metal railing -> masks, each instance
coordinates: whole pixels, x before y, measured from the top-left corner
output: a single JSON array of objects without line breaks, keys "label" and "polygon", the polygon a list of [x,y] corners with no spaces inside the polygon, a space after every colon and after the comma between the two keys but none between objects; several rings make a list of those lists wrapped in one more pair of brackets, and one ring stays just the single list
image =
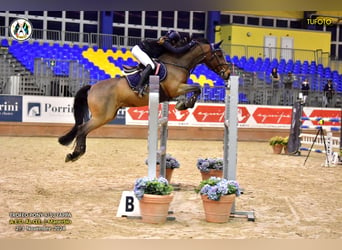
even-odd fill
[{"label": "metal railing", "polygon": [[318,64],[322,64],[326,67],[329,66],[330,60],[329,53],[325,52],[321,50],[314,50],[292,49],[287,48],[271,47],[258,46],[246,45],[231,44],[227,45],[222,46],[225,52],[230,55],[240,57],[244,56],[247,58],[251,57],[255,58],[263,58],[278,59],[279,62],[282,59],[284,59],[287,61],[290,59],[294,61],[298,60],[303,61],[307,61],[309,62],[314,61]]},{"label": "metal railing", "polygon": [[[105,48],[109,49],[113,47],[121,48],[123,47],[128,48],[132,47],[137,44],[141,41],[142,37],[133,37],[131,36],[127,37],[123,36],[106,34],[94,33],[83,33],[67,31],[63,31],[43,29],[32,29],[32,34],[31,38],[38,41],[43,42],[49,42],[69,43],[82,45],[97,46],[100,48]],[[12,41],[12,38],[9,33],[9,28],[5,26],[0,26],[0,37],[6,38]]]},{"label": "metal railing", "polygon": [[[70,61],[69,76],[57,76],[52,73],[51,68],[40,68],[44,64],[39,65],[35,65],[36,71],[33,76],[29,76],[16,78],[16,74],[7,70],[1,71],[0,88],[0,94],[13,92],[13,88],[8,88],[13,82],[20,85],[19,90],[20,94],[54,95],[61,96],[73,95],[79,87],[85,84],[93,84],[100,79],[90,79],[88,72],[80,74],[80,68]],[[101,48],[111,48],[114,46],[118,48],[128,48],[133,46],[141,40],[141,37],[127,37],[114,35],[71,32],[33,29],[32,39],[45,42],[50,41],[61,43],[67,43],[84,44]],[[276,92],[265,80],[268,76],[258,77],[256,76],[262,72],[247,73],[240,69],[234,68],[233,73],[241,75],[241,81],[240,92],[246,96],[246,103],[254,104],[275,105],[285,105],[283,87],[278,88]],[[291,56],[294,60],[313,60],[318,63],[329,64],[329,55],[320,50],[313,51],[307,50],[288,49],[285,51],[280,48],[267,48],[259,46],[233,45],[225,45],[223,48],[227,54],[234,54],[247,57],[262,58],[266,55],[274,55],[278,60],[281,55],[288,58]],[[318,83],[311,89],[308,101],[308,105],[314,105],[323,106],[323,100],[322,85],[327,79],[308,79]],[[334,97],[332,106],[336,106],[341,105],[341,93],[337,93]],[[8,38],[8,27],[0,27],[0,36]],[[296,99],[298,96],[299,87],[294,87],[291,99]],[[2,63],[1,68],[11,68],[11,65],[5,67]],[[301,76],[296,77],[314,77],[311,75]],[[201,100],[205,99],[203,95]]]},{"label": "metal railing", "polygon": [[[124,36],[106,34],[96,33],[81,33],[77,32],[37,29],[33,29],[32,35],[32,39],[44,42],[49,41],[53,42],[68,43],[83,45],[96,46],[103,48],[109,49],[113,47],[121,48],[123,47],[130,48],[139,43],[144,38],[140,37]],[[235,44],[222,45],[225,52],[230,55],[241,57],[241,56],[259,58],[257,57],[265,58],[267,57],[271,59],[275,58],[288,60],[288,59],[305,61],[305,60],[323,64],[325,67],[330,66],[330,58],[329,54],[320,50],[314,50],[292,49],[273,47],[271,48],[262,46],[258,46]],[[12,39],[9,33],[9,28],[5,26],[0,26],[0,36],[8,39]]]},{"label": "metal railing", "polygon": [[[268,77],[265,72],[253,72],[253,73],[241,71],[232,72],[240,76],[240,84],[239,89],[240,97],[240,103],[264,105],[269,105],[292,106],[293,103],[300,98],[302,80],[307,78],[311,85],[305,105],[315,107],[342,107],[342,92],[335,91],[333,97],[330,103],[327,103],[323,89],[327,79],[319,76],[320,75],[302,74],[296,74],[295,79],[290,89],[285,88],[284,80],[285,74],[280,74],[280,80],[276,84],[266,80]],[[334,85],[334,90],[338,89]]]}]

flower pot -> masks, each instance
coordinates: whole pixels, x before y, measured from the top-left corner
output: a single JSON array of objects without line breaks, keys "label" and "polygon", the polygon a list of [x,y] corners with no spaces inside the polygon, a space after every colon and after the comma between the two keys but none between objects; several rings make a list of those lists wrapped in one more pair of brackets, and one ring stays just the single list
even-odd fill
[{"label": "flower pot", "polygon": [[220,197],[220,200],[217,201],[208,199],[209,198],[205,195],[201,195],[202,200],[205,213],[205,217],[207,222],[219,223],[223,223],[228,222],[230,217],[231,209],[235,200],[236,194],[231,194],[233,195],[225,195]]},{"label": "flower pot", "polygon": [[[171,179],[173,172],[174,169],[172,168],[166,168],[165,174],[165,178],[167,179],[170,184],[171,180]],[[156,169],[156,177],[160,177],[161,176],[160,173],[160,166],[161,165],[157,164]]]},{"label": "flower pot", "polygon": [[209,170],[209,172],[205,172],[201,171],[202,179],[203,180],[209,179],[212,176],[218,177],[222,178],[223,174],[223,170],[218,170],[213,169]]},{"label": "flower pot", "polygon": [[173,194],[167,195],[160,195],[144,194],[143,198],[139,201],[141,215],[142,217],[142,221],[146,223],[157,224],[161,224],[166,222],[168,214],[169,206],[171,202],[173,199]]},{"label": "flower pot", "polygon": [[283,145],[281,144],[276,144],[272,146],[273,152],[275,154],[281,154],[283,147]]},{"label": "flower pot", "polygon": [[284,148],[284,154],[288,155],[289,154],[288,151],[288,147],[286,146],[282,147]]}]

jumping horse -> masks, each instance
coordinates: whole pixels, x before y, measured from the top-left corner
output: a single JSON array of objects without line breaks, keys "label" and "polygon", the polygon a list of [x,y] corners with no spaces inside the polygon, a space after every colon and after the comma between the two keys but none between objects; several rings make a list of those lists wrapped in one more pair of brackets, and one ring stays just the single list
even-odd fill
[{"label": "jumping horse", "polygon": [[[74,98],[74,113],[75,123],[71,130],[57,140],[63,145],[69,145],[76,137],[76,141],[73,152],[66,155],[65,162],[78,160],[86,151],[86,137],[88,133],[107,123],[115,118],[119,109],[125,107],[136,107],[148,105],[148,95],[145,95],[141,98],[133,91],[129,85],[126,77],[123,76],[119,77],[102,80],[93,85],[86,85],[79,89]],[[210,69],[216,73],[224,80],[228,80],[230,75],[230,70],[224,54],[220,46],[222,42],[216,43],[210,43],[205,39],[195,39],[196,43],[188,52],[180,55],[176,55],[165,53],[157,59],[166,66],[167,74],[164,80],[160,82],[161,89],[160,103],[190,93],[194,94],[187,99],[180,99],[176,105],[176,109],[181,110],[189,108],[193,108],[196,101],[201,92],[201,86],[187,84],[187,80],[195,66],[203,63]],[[88,115],[89,110],[91,114],[90,119]]]}]

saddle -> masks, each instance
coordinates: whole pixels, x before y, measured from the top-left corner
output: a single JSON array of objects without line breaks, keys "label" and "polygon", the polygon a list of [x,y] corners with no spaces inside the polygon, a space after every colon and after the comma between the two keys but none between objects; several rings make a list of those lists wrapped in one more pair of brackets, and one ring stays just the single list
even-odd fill
[{"label": "saddle", "polygon": [[142,71],[143,69],[143,65],[141,64],[136,65],[138,66],[123,65],[123,71],[125,75],[126,75]]},{"label": "saddle", "polygon": [[[142,70],[143,72],[144,66],[143,64],[138,64],[137,66],[133,66],[123,65],[123,72],[128,82],[129,86],[133,89],[136,87],[139,81],[141,76],[141,74]],[[166,65],[161,62],[156,62],[155,60],[156,65],[156,69],[155,70],[154,75],[158,75],[160,79],[160,82],[164,80],[166,78],[167,72]]]}]

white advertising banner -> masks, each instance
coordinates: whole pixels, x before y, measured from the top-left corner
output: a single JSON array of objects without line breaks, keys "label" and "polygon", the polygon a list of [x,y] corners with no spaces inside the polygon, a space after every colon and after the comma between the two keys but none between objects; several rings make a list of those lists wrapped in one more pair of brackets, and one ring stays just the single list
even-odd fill
[{"label": "white advertising banner", "polygon": [[[74,123],[73,110],[74,97],[56,97],[34,96],[22,96],[22,122],[57,123]],[[292,112],[292,107],[280,106],[244,105],[238,105],[238,128],[267,128],[286,129],[290,128]],[[194,108],[181,111],[175,109],[175,102],[170,102],[169,108],[168,125],[173,126],[223,127],[224,122],[225,106],[223,103],[196,103]],[[148,113],[149,115],[148,105],[143,107],[130,107],[122,110],[123,114],[117,119],[113,124],[142,125],[148,125]],[[334,108],[303,107],[303,116],[312,117],[320,117],[341,118],[341,109]],[[316,121],[305,121],[303,125],[317,125]],[[325,125],[340,126],[340,122],[327,122]],[[159,116],[161,119],[161,110],[162,104],[160,104]]]},{"label": "white advertising banner", "polygon": [[23,96],[23,122],[61,123],[74,123],[73,110],[73,103],[74,97],[57,97],[35,96]]},{"label": "white advertising banner", "polygon": [[[248,105],[238,105],[238,128],[266,128],[289,129],[291,124],[292,107],[284,106],[249,105]],[[175,110],[175,103],[171,102],[169,108],[169,120],[168,125],[173,126],[192,126],[209,127],[223,127],[225,110],[225,104],[219,103],[218,104],[212,103],[196,103],[194,108],[181,111]],[[126,109],[126,125],[148,125],[148,107],[131,107]],[[342,115],[340,109],[327,109],[303,107],[303,116],[314,116],[338,118]],[[305,125],[313,124],[313,121],[306,121]],[[332,125],[338,126],[341,123],[337,123]]]}]

